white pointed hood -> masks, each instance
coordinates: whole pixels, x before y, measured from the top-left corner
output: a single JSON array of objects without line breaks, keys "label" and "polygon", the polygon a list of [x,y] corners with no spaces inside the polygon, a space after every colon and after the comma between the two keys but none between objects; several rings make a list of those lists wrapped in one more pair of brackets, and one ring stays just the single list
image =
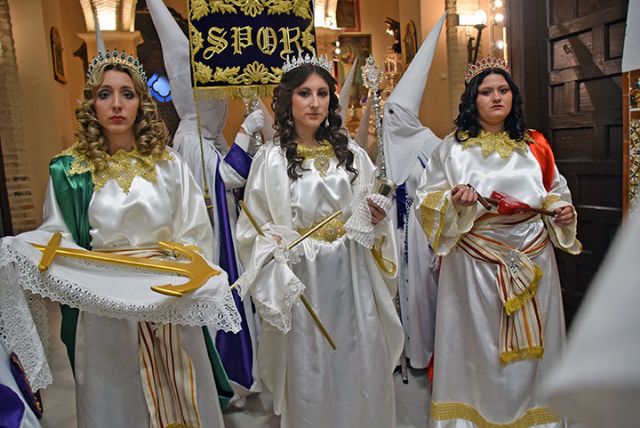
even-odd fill
[{"label": "white pointed hood", "polygon": [[[170,83],[172,100],[181,121],[174,139],[174,148],[178,149],[186,134],[197,133],[197,119],[194,96],[191,84],[189,42],[162,0],[147,0],[147,5],[161,43],[164,62]],[[211,141],[218,147],[227,147],[222,132],[225,123],[228,109],[226,100],[205,100],[199,99],[200,122],[203,138]]]},{"label": "white pointed hood", "polygon": [[344,81],[339,94],[339,98],[340,114],[342,121],[342,125],[346,128],[346,120],[347,114],[349,107],[349,103],[351,91],[352,86],[357,66],[357,57],[347,76]]},{"label": "white pointed hood", "polygon": [[425,39],[410,65],[396,86],[384,105],[383,128],[383,136],[387,176],[398,185],[404,183],[413,169],[414,165],[418,160],[418,155],[428,158],[433,151],[441,141],[429,128],[423,126],[419,119],[419,110],[438,39],[446,17],[446,11]]},{"label": "white pointed hood", "polygon": [[102,53],[100,52],[105,53],[106,51],[102,34],[99,23],[99,21],[97,18],[97,13],[96,9],[92,6],[92,11],[93,17],[96,36],[97,54]]}]

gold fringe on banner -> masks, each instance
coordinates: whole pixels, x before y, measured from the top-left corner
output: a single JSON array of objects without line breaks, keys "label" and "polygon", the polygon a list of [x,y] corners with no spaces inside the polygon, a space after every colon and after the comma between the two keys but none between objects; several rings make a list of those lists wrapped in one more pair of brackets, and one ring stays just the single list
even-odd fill
[{"label": "gold fringe on banner", "polygon": [[218,100],[230,98],[252,98],[255,96],[263,98],[266,97],[270,97],[273,95],[273,91],[277,85],[251,85],[247,86],[210,87],[194,87],[193,90],[198,93],[199,100]]}]

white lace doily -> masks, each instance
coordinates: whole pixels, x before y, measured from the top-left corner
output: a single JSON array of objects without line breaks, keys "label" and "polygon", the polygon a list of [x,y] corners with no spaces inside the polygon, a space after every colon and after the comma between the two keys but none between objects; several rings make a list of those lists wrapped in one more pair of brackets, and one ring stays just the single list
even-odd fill
[{"label": "white lace doily", "polygon": [[[377,236],[376,230],[381,230],[378,226],[389,220],[392,204],[391,199],[380,194],[375,193],[371,193],[370,187],[365,187],[361,193],[354,199],[352,207],[352,214],[345,224],[346,233],[349,238],[357,242],[364,247],[369,249],[373,248],[374,243]],[[385,211],[386,215],[385,219],[376,226],[372,225],[372,218],[367,199],[369,199]]]}]

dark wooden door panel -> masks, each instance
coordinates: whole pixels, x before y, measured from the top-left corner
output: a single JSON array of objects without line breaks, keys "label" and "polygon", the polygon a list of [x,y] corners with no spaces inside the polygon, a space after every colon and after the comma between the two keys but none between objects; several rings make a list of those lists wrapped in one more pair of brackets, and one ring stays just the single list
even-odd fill
[{"label": "dark wooden door panel", "polygon": [[[523,64],[514,67],[514,76],[522,88],[528,121],[548,136],[560,171],[565,177],[571,189],[579,220],[578,231],[584,250],[579,257],[557,252],[567,319],[571,320],[602,261],[621,221],[622,195],[622,93],[620,68],[628,0],[549,0],[545,2],[532,2],[525,0],[514,0],[509,3],[511,23],[523,22],[518,14],[531,17],[531,22],[538,24],[510,27],[511,57]],[[544,53],[531,58],[531,52]]]}]

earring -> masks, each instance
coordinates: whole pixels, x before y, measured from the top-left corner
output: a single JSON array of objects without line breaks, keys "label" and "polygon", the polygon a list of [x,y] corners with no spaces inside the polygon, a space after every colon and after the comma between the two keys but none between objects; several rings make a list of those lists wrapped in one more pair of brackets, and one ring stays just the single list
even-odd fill
[{"label": "earring", "polygon": [[286,122],[287,126],[292,127],[293,125],[293,121],[291,119],[287,119]]},{"label": "earring", "polygon": [[329,127],[330,125],[329,119],[329,115],[327,115],[324,123],[325,125],[325,127]]}]

